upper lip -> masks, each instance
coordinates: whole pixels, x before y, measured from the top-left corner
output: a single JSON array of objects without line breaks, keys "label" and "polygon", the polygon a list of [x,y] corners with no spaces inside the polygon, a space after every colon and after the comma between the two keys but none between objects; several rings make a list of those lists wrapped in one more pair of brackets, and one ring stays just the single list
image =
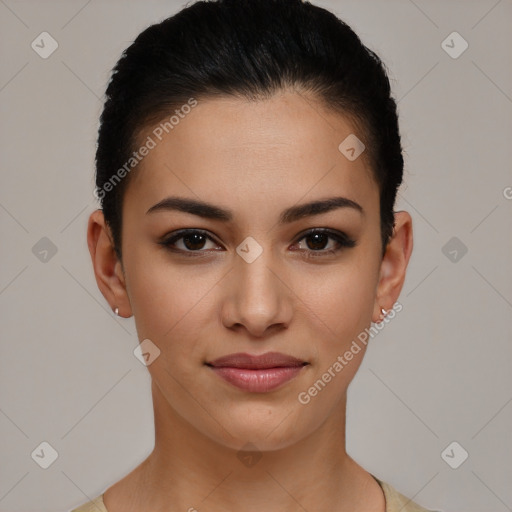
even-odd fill
[{"label": "upper lip", "polygon": [[228,367],[246,369],[262,369],[284,367],[296,367],[306,365],[306,362],[286,354],[275,352],[268,352],[260,355],[252,355],[245,353],[235,353],[227,355],[206,363],[207,365],[215,367]]}]

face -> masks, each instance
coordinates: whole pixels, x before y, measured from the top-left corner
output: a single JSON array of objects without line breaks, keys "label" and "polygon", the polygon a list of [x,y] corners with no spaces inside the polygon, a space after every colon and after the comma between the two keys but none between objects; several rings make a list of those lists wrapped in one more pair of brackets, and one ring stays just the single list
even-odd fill
[{"label": "face", "polygon": [[[384,264],[382,260],[378,187],[362,156],[351,162],[337,147],[351,133],[364,141],[364,136],[343,116],[322,109],[319,104],[296,93],[283,92],[269,100],[254,102],[227,98],[202,101],[144,157],[131,178],[123,199],[122,272],[116,267],[127,297],[123,316],[134,314],[139,340],[151,340],[161,353],[147,368],[162,400],[157,403],[208,437],[237,450],[250,441],[263,450],[284,448],[312,434],[327,421],[339,421],[339,407],[364,355],[365,345],[349,360],[343,357],[378,312]],[[212,366],[219,358],[240,353],[251,356],[275,353],[261,360],[238,356]],[[324,384],[309,392],[319,378]],[[152,134],[151,128],[140,140]]]}]

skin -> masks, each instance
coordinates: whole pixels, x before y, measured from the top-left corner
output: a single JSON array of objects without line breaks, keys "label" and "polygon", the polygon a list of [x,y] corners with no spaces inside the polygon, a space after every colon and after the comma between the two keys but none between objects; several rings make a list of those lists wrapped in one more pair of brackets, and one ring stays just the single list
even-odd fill
[{"label": "skin", "polygon": [[[350,133],[365,138],[344,116],[322,108],[318,102],[294,91],[282,91],[270,99],[254,102],[233,98],[203,99],[143,160],[130,179],[123,202],[122,262],[117,259],[101,210],[91,213],[88,228],[88,242],[98,286],[111,307],[124,317],[134,316],[139,340],[150,339],[162,352],[147,368],[151,375],[155,422],[155,448],[146,460],[105,492],[104,501],[109,512],[183,510],[241,510],[245,512],[313,510],[384,512],[385,500],[379,484],[345,452],[346,390],[362,361],[365,346],[306,406],[298,402],[298,394],[312,386],[370,323],[379,321],[381,307],[389,311],[399,298],[412,248],[412,221],[408,212],[396,212],[394,234],[382,258],[378,188],[363,156],[350,162],[337,148]],[[282,352],[310,363],[293,379],[270,393],[249,393],[226,383],[204,363],[234,352],[260,354],[270,351]],[[230,222],[208,219],[185,212],[160,210],[146,214],[149,208],[170,195],[203,200],[233,212]],[[339,195],[359,203],[364,213],[348,207],[302,218],[288,224],[279,224],[279,214],[288,207]],[[158,243],[167,235],[185,227],[205,230],[214,240],[177,240],[175,249],[202,251],[203,257],[187,257]],[[316,227],[347,233],[357,244],[326,255],[339,244],[331,238],[316,240],[302,233]],[[250,235],[264,250],[256,260],[248,264],[235,250]],[[250,441],[262,456],[251,468],[243,464],[237,454]]]}]

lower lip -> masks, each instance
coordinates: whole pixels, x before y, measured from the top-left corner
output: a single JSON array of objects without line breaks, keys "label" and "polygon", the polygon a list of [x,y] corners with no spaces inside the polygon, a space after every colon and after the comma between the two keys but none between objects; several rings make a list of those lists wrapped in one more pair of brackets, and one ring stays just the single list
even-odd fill
[{"label": "lower lip", "polygon": [[245,391],[264,393],[276,389],[297,376],[304,366],[296,367],[283,367],[263,369],[245,369],[230,367],[211,367],[216,374],[228,382]]}]

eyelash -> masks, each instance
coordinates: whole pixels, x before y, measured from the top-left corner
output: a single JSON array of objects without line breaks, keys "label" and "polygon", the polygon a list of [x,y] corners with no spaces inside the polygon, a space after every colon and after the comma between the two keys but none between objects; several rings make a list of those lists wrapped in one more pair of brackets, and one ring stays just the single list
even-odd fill
[{"label": "eyelash", "polygon": [[[334,240],[338,243],[338,247],[334,249],[310,250],[312,249],[299,249],[296,251],[304,251],[304,255],[307,259],[321,257],[334,254],[345,248],[351,248],[357,245],[355,241],[343,233],[326,229],[315,228],[301,235],[294,244],[296,244],[304,239],[317,234],[326,235]],[[193,235],[195,234],[202,235],[211,241],[217,243],[207,232],[199,229],[187,229],[176,232],[159,243],[172,252],[178,252],[188,257],[204,257],[203,253],[208,251],[199,250],[195,251],[178,249],[171,247],[175,243],[188,235]]]}]

